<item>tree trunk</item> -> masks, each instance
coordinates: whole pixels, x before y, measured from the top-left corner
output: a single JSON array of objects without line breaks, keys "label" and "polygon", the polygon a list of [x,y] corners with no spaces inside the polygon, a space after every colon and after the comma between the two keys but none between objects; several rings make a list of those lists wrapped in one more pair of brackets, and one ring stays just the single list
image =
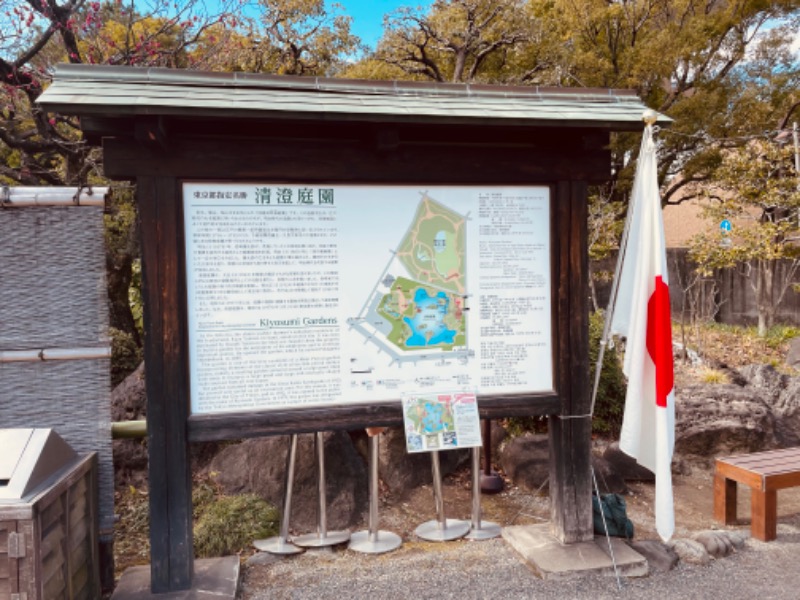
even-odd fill
[{"label": "tree trunk", "polygon": [[769,260],[759,260],[757,263],[756,301],[758,313],[758,335],[762,337],[766,336],[768,329],[772,327],[774,323],[774,317],[776,308],[774,302],[773,284],[775,267],[775,261]]}]

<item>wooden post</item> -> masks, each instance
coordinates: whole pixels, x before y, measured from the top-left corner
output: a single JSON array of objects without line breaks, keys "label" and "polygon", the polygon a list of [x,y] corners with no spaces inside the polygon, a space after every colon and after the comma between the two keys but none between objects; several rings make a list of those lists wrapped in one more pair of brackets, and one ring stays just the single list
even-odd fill
[{"label": "wooden post", "polygon": [[174,177],[140,177],[137,182],[141,242],[144,306],[146,382],[147,398],[151,563],[151,592],[156,593],[189,589],[192,583],[193,571],[191,480],[187,438],[188,394],[185,319],[185,301],[183,248],[181,200],[178,182]]},{"label": "wooden post", "polygon": [[557,315],[554,330],[554,345],[557,389],[562,405],[561,414],[550,416],[549,423],[551,516],[553,533],[563,544],[593,540],[593,530],[591,510],[591,419],[588,415],[591,403],[589,379],[588,334],[588,304],[587,187],[584,181],[561,181],[555,186],[553,252],[553,279],[556,290]]}]

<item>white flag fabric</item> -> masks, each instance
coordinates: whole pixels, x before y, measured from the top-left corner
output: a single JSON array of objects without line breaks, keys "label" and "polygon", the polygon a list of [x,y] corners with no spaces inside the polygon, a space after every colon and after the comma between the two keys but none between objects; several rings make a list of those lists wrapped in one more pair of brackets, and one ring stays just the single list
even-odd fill
[{"label": "white flag fabric", "polygon": [[620,443],[622,450],[655,474],[655,502],[656,530],[666,543],[674,533],[674,514],[671,467],[674,446],[675,410],[674,405],[672,336],[666,253],[660,197],[657,180],[656,155],[652,126],[647,124],[644,132],[632,193],[627,243],[620,246],[624,248],[615,305],[611,307],[611,333],[626,337],[623,369],[628,381]]}]

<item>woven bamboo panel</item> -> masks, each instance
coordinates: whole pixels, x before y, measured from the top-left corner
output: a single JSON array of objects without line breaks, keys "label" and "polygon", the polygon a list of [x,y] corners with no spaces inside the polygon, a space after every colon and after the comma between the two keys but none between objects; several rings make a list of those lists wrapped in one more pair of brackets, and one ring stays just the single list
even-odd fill
[{"label": "woven bamboo panel", "polygon": [[110,363],[109,359],[60,361],[0,363],[0,421],[4,428],[52,428],[80,454],[91,452],[98,452],[100,501],[99,508],[101,530],[111,530],[113,523],[113,501],[114,481],[112,447],[110,428],[109,375]]},{"label": "woven bamboo panel", "polygon": [[[109,345],[103,218],[102,206],[8,208],[0,210],[0,234],[4,256],[0,263],[0,350],[34,350],[58,348],[100,347]],[[0,422],[4,428],[52,428],[79,453],[97,452],[99,460],[100,528],[109,531],[113,528],[113,467],[110,425],[110,365],[108,359],[0,363]]]},{"label": "woven bamboo panel", "polygon": [[12,350],[61,347],[94,347],[107,340],[107,315],[102,207],[30,207],[0,210],[0,237],[3,247],[3,257],[0,261],[0,350]]}]

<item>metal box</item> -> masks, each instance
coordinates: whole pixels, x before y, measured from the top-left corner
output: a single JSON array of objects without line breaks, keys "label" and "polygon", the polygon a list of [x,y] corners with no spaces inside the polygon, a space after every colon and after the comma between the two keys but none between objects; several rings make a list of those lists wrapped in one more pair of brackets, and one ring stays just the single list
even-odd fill
[{"label": "metal box", "polygon": [[98,558],[97,472],[97,453],[80,456],[52,429],[0,429],[0,598],[12,600],[84,599],[91,600],[100,597]]}]

